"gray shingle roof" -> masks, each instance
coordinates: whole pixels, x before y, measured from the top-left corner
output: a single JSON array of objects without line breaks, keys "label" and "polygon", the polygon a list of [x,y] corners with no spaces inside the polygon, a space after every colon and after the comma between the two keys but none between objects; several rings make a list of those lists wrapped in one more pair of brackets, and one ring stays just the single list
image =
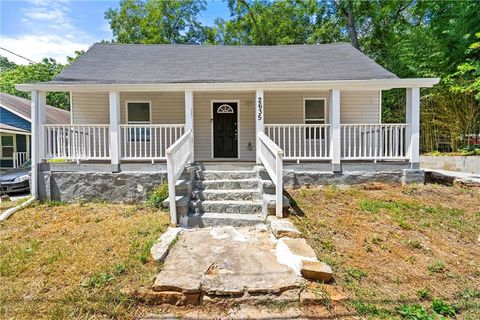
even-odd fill
[{"label": "gray shingle roof", "polygon": [[268,46],[216,46],[170,45],[110,44],[95,44],[89,50],[55,78],[53,82],[84,83],[104,83],[108,84],[137,83],[210,83],[255,82],[304,81],[392,79],[398,78],[346,42],[337,44]]},{"label": "gray shingle roof", "polygon": [[[31,101],[27,99],[0,92],[0,105],[21,115],[31,121]],[[70,112],[62,109],[47,105],[46,108],[46,124],[70,124]]]}]

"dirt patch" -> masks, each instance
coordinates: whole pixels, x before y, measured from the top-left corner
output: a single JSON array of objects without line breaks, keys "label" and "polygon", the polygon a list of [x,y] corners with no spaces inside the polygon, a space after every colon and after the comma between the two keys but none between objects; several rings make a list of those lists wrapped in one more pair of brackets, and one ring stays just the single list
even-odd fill
[{"label": "dirt patch", "polygon": [[351,299],[351,305],[358,313],[372,316],[385,314],[399,316],[399,308],[416,304],[423,305],[429,313],[434,299],[439,298],[458,309],[461,317],[480,317],[480,241],[480,192],[476,189],[432,185],[394,186],[376,184],[346,188],[332,187],[290,190],[290,195],[295,199],[297,210],[291,219],[301,231],[315,250],[320,259],[332,265],[336,281],[347,293]]}]

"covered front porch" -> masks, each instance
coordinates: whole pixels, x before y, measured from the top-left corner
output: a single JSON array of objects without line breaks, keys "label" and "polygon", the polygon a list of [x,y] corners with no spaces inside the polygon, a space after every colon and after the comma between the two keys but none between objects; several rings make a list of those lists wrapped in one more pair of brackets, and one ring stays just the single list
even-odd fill
[{"label": "covered front porch", "polygon": [[[404,123],[381,124],[381,86],[376,88],[358,86],[344,87],[340,89],[307,87],[297,88],[291,86],[283,88],[255,89],[238,87],[227,90],[214,87],[208,90],[158,90],[146,89],[85,92],[75,91],[71,92],[72,125],[44,124],[45,91],[32,91],[33,137],[33,162],[39,164],[44,162],[98,164],[110,164],[112,172],[119,172],[122,164],[138,162],[143,163],[166,163],[171,199],[175,199],[175,184],[187,165],[196,161],[249,161],[264,166],[276,188],[277,214],[282,215],[283,165],[291,163],[308,163],[310,168],[318,166],[318,171],[325,171],[325,165],[329,165],[327,171],[342,172],[342,164],[395,161],[403,163],[411,168],[418,168],[419,158],[419,124],[420,90],[418,86],[407,87],[406,119]],[[38,194],[36,181],[38,166],[33,166],[32,194]]]},{"label": "covered front porch", "polygon": [[[418,164],[418,145],[415,140],[418,136],[419,88],[408,88],[407,118],[404,123],[381,123],[381,112],[380,91],[347,91],[333,90],[276,92],[264,90],[233,92],[164,92],[158,99],[174,96],[176,100],[167,105],[155,102],[155,92],[135,93],[136,100],[129,100],[130,92],[118,92],[102,93],[105,98],[95,100],[87,105],[80,94],[72,93],[72,124],[41,124],[39,132],[39,161],[91,163],[100,162],[109,162],[114,165],[130,162],[166,162],[168,149],[190,131],[195,142],[191,153],[194,161],[260,161],[261,132],[283,151],[283,161],[300,163],[325,162],[332,163],[332,171],[341,171],[340,163],[347,161],[407,161],[414,167]],[[216,130],[225,116],[232,118],[226,122],[231,128]],[[225,144],[215,138],[220,135],[227,140]],[[232,106],[236,109],[224,111]],[[40,99],[45,93],[38,94]],[[136,112],[137,118],[131,119]],[[220,105],[224,110],[219,112]]]}]

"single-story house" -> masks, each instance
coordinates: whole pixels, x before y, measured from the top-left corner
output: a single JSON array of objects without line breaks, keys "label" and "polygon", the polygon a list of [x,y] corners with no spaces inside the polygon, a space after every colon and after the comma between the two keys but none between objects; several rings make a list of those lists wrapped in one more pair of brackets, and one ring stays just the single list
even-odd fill
[{"label": "single-story house", "polygon": [[[7,168],[18,167],[24,162],[30,158],[31,154],[31,104],[30,100],[0,92],[0,168]],[[70,112],[50,106],[46,106],[46,124],[70,124]]]},{"label": "single-story house", "polygon": [[[257,170],[262,179],[271,181],[262,185],[272,185],[273,207],[277,215],[282,215],[282,190],[284,184],[315,184],[356,182],[416,171],[419,167],[419,134],[420,88],[433,86],[440,80],[436,78],[401,79],[347,43],[311,45],[255,46],[142,45],[138,44],[96,44],[50,82],[17,85],[17,89],[32,92],[33,132],[33,159],[36,164],[32,191],[35,196],[69,200],[76,197],[128,200],[151,189],[162,174],[168,179],[172,222],[176,224],[193,215],[262,212],[261,201],[249,183],[257,177],[251,170]],[[45,94],[48,90],[70,92],[72,122],[68,125],[47,124],[44,117]],[[381,92],[392,88],[406,88],[406,120],[401,123],[382,123]],[[188,179],[193,180],[193,192],[187,188],[186,199],[179,197],[178,187]],[[187,203],[185,212],[177,214],[181,203]],[[61,165],[58,159],[72,162]],[[44,163],[56,158],[55,163]]]}]

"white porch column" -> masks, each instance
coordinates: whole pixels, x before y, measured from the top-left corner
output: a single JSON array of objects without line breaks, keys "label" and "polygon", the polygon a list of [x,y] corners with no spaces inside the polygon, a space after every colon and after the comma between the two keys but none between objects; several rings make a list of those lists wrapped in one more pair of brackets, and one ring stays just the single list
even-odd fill
[{"label": "white porch column", "polygon": [[[186,132],[191,129],[193,135],[193,128],[194,124],[193,117],[193,92],[190,90],[186,90],[185,93],[185,130]],[[192,150],[190,162],[194,162],[194,151]]]},{"label": "white porch column", "polygon": [[332,160],[332,171],[337,172],[341,172],[341,165],[340,161],[341,155],[341,133],[340,122],[340,90],[336,89],[332,89],[330,92],[330,107],[329,111],[330,133],[330,153]]},{"label": "white porch column", "polygon": [[45,157],[45,144],[43,125],[46,121],[46,115],[45,111],[46,101],[46,96],[45,92],[31,91],[31,124],[32,144],[32,148],[31,152],[32,156],[31,177],[31,191],[32,197],[39,199],[39,167]]},{"label": "white porch column", "polygon": [[420,87],[415,87],[411,88],[406,88],[406,120],[409,126],[409,140],[407,143],[407,151],[412,169],[418,169],[420,161],[420,104]]},{"label": "white porch column", "polygon": [[[112,168],[112,170],[117,171],[120,159],[120,112],[120,93],[112,91],[113,92],[109,92],[109,106],[110,128],[110,153]],[[115,165],[117,168],[114,168]]]},{"label": "white porch column", "polygon": [[263,89],[257,89],[256,92],[256,97],[255,101],[256,109],[255,115],[256,119],[256,163],[261,165],[261,161],[259,157],[259,150],[260,144],[259,140],[258,135],[259,132],[263,132],[265,131],[264,126],[264,93]]}]

